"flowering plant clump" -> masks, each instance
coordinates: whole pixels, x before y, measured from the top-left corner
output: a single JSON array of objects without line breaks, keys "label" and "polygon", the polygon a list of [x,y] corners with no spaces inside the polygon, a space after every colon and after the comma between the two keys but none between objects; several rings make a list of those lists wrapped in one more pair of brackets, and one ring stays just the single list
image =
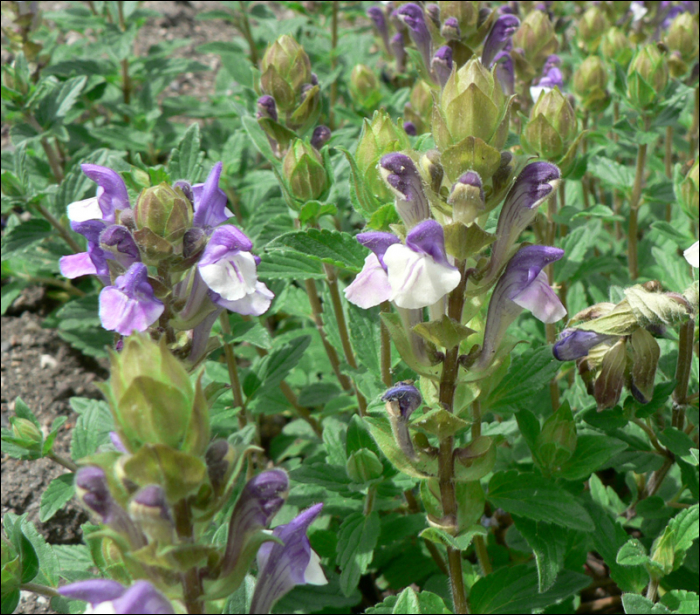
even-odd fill
[{"label": "flowering plant clump", "polygon": [[[12,392],[13,358],[3,379],[3,399],[14,399],[2,431],[3,476],[43,457],[64,471],[20,511],[3,499],[2,612],[28,611],[20,601],[35,592],[58,613],[691,613],[698,606],[698,2],[412,2],[222,3],[214,9],[179,6],[180,16],[209,20],[226,35],[176,55],[177,41],[153,41],[142,27],[159,14],[141,3],[82,3],[46,14],[42,3],[3,2],[3,118],[10,131],[2,153],[2,313],[13,319],[28,288],[42,287],[44,327],[100,364],[94,396],[72,398],[50,425],[40,403]],[[81,525],[80,543],[60,544],[41,522]],[[194,74],[196,97],[172,94]],[[215,79],[197,76],[216,65]],[[206,65],[191,58],[216,54]]]}]

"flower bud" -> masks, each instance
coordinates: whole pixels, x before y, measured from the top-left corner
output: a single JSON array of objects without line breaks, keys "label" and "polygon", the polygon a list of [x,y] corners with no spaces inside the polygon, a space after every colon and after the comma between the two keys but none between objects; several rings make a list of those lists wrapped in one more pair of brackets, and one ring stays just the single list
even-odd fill
[{"label": "flower bud", "polygon": [[627,364],[626,351],[626,344],[624,338],[621,338],[608,349],[605,353],[601,362],[599,374],[596,379],[593,390],[593,394],[596,400],[598,407],[598,411],[606,410],[615,406],[619,401],[625,380],[625,373]]},{"label": "flower bud", "polygon": [[234,466],[233,462],[236,456],[236,450],[225,440],[220,439],[212,442],[207,450],[205,457],[210,482],[214,491],[217,495],[221,494],[228,481]]},{"label": "flower bud", "polygon": [[440,9],[438,5],[434,3],[429,4],[425,5],[425,13],[428,18],[436,28],[440,28]]},{"label": "flower bud", "polygon": [[358,484],[365,485],[380,478],[383,472],[383,467],[381,462],[375,453],[366,448],[362,448],[351,453],[346,463],[346,472],[351,481]]},{"label": "flower bud", "polygon": [[520,20],[514,15],[505,14],[497,19],[484,43],[484,47],[482,55],[482,61],[485,66],[489,68],[492,66],[498,54],[511,44],[512,37],[520,25]]},{"label": "flower bud", "polygon": [[324,125],[318,125],[314,130],[310,142],[311,146],[320,151],[324,145],[329,141],[332,135],[331,129]]},{"label": "flower bud", "polygon": [[366,109],[371,109],[375,108],[381,99],[381,94],[377,77],[371,69],[363,64],[357,64],[351,72],[349,89],[353,101],[359,106]]},{"label": "flower bud", "polygon": [[538,100],[532,109],[529,122],[524,127],[521,139],[523,149],[529,154],[537,154],[544,159],[554,162],[559,160],[567,151],[577,134],[577,127],[576,114],[569,101],[561,92],[557,86],[553,90],[541,94]]},{"label": "flower bud", "polygon": [[136,451],[145,443],[161,443],[176,449],[202,454],[209,439],[208,410],[199,379],[194,387],[186,370],[168,349],[164,338],[160,343],[153,342],[148,336],[135,334],[128,338],[121,353],[110,353],[111,380],[104,390],[111,404],[118,435],[129,451]]},{"label": "flower bud", "polygon": [[416,459],[416,454],[410,436],[408,428],[408,422],[412,413],[422,404],[421,392],[409,381],[399,383],[390,389],[382,396],[382,400],[386,402],[386,408],[392,428],[393,435],[401,451],[410,459]]},{"label": "flower bud", "polygon": [[610,95],[606,90],[608,78],[607,71],[604,63],[599,56],[590,56],[580,64],[573,77],[574,90],[577,96],[580,98],[585,109],[592,112],[599,112],[605,109],[610,101]]},{"label": "flower bud", "polygon": [[469,137],[475,137],[498,149],[503,145],[503,127],[508,125],[507,101],[500,84],[492,72],[485,68],[478,58],[473,58],[460,69],[452,72],[443,89],[439,107],[433,118],[435,140],[438,147],[442,150]]},{"label": "flower bud", "polygon": [[389,38],[387,24],[385,14],[381,7],[377,6],[372,6],[367,10],[367,14],[372,20],[383,41],[387,53],[391,53],[389,42]]},{"label": "flower bud", "polygon": [[439,85],[443,88],[453,70],[453,58],[452,49],[448,46],[442,46],[435,54],[431,63],[431,69]]},{"label": "flower bud", "polygon": [[423,187],[422,179],[412,159],[404,154],[396,152],[382,157],[379,164],[379,171],[386,184],[394,194],[396,198],[395,202],[396,210],[409,231],[420,222],[430,217],[430,208]]},{"label": "flower bud", "polygon": [[626,69],[634,53],[634,47],[632,43],[621,29],[616,27],[608,29],[602,38],[601,45],[601,50],[603,55],[607,60],[616,62]]},{"label": "flower bud", "polygon": [[174,523],[165,495],[163,488],[158,485],[149,485],[141,489],[135,494],[128,507],[130,516],[134,521],[148,537],[150,541],[160,543],[164,545],[172,544],[174,537]]},{"label": "flower bud", "polygon": [[294,38],[288,35],[282,35],[267,50],[262,61],[261,87],[263,92],[273,97],[279,109],[283,111],[288,111],[295,107],[297,99],[300,94],[303,85],[311,82],[312,78],[310,61],[307,54]]},{"label": "flower bud", "polygon": [[558,43],[553,25],[545,12],[534,10],[529,13],[513,36],[513,45],[515,49],[512,53],[517,74],[523,81],[529,81],[537,75],[548,57],[557,51]]},{"label": "flower bud", "polygon": [[430,188],[437,194],[439,194],[444,175],[444,171],[440,163],[440,155],[439,151],[435,149],[431,149],[421,156],[419,163],[421,168],[425,174],[430,180]]},{"label": "flower bud", "polygon": [[174,188],[164,182],[156,186],[145,189],[140,194],[134,209],[135,223],[139,230],[147,228],[155,234],[169,242],[175,242],[182,238],[185,232],[192,224],[193,211],[191,203],[180,188]]},{"label": "flower bud", "polygon": [[278,116],[277,109],[274,98],[268,94],[258,98],[257,105],[258,110],[256,115],[258,119],[268,118],[278,122]]},{"label": "flower bud", "polygon": [[283,174],[292,195],[300,201],[305,202],[317,199],[325,192],[328,186],[327,174],[321,157],[315,149],[298,138],[293,144],[285,156],[282,166]]},{"label": "flower bud", "polygon": [[453,210],[453,219],[457,222],[461,222],[465,224],[470,224],[484,211],[485,207],[484,191],[482,181],[479,175],[473,171],[469,171],[460,177],[458,181],[453,185],[448,201],[452,206]]},{"label": "flower bud", "polygon": [[382,109],[374,113],[371,120],[364,120],[362,133],[354,156],[358,166],[371,193],[383,203],[389,202],[392,198],[392,193],[382,180],[377,165],[384,154],[400,150],[410,149],[410,142],[404,131],[396,126],[386,111]]},{"label": "flower bud", "polygon": [[699,190],[700,186],[699,173],[699,164],[697,160],[686,176],[682,181],[676,191],[678,198],[680,204],[686,214],[693,219],[697,220],[699,211]]},{"label": "flower bud", "polygon": [[659,49],[656,44],[649,44],[638,50],[628,69],[628,83],[627,92],[630,102],[639,109],[646,109],[654,105],[657,100],[659,93],[665,89],[669,78],[669,71],[666,59]]},{"label": "flower bud", "polygon": [[396,69],[398,73],[403,73],[405,69],[406,55],[404,35],[400,32],[399,32],[393,36],[390,41],[390,48],[396,60]]},{"label": "flower bud", "polygon": [[453,18],[456,20],[460,34],[460,38],[468,38],[476,32],[478,26],[480,2],[476,1],[443,1],[439,2],[441,18],[446,22]]},{"label": "flower bud", "polygon": [[461,31],[457,19],[454,17],[448,17],[442,25],[441,32],[442,36],[448,41],[456,41],[460,40],[461,36]]},{"label": "flower bud", "polygon": [[15,416],[10,418],[10,422],[12,430],[13,437],[18,441],[17,444],[27,451],[32,458],[37,458],[41,456],[43,440],[43,435],[41,429],[34,423],[31,420]]},{"label": "flower bud", "polygon": [[592,6],[586,11],[578,22],[577,35],[577,40],[580,47],[589,53],[595,53],[601,41],[601,36],[605,33],[608,28],[607,20],[602,10],[597,6]]},{"label": "flower bud", "polygon": [[673,77],[681,77],[687,72],[690,64],[697,59],[698,53],[698,44],[699,34],[697,17],[689,12],[682,12],[672,22],[665,39],[666,44],[672,52],[669,62]]},{"label": "flower bud", "polygon": [[429,70],[430,64],[430,52],[432,44],[431,36],[427,26],[424,11],[420,6],[414,3],[401,4],[396,11],[398,17],[405,25],[411,38],[422,56],[425,67]]},{"label": "flower bud", "polygon": [[644,404],[649,402],[653,398],[655,377],[660,355],[659,345],[651,334],[643,328],[639,328],[629,337],[629,344],[631,352],[630,360],[631,364],[629,389],[637,401]]}]

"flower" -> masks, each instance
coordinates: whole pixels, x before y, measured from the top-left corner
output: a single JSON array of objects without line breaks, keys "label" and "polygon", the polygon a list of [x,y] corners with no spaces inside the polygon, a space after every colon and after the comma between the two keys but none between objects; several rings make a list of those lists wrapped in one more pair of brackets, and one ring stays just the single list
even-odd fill
[{"label": "flower", "polygon": [[405,67],[406,55],[404,35],[400,32],[398,32],[390,39],[390,48],[396,60],[397,70],[400,74],[404,71]]},{"label": "flower", "polygon": [[501,51],[494,57],[495,71],[496,77],[503,91],[506,96],[512,96],[515,91],[515,73],[513,61],[509,53],[505,51]]},{"label": "flower", "polygon": [[204,183],[192,185],[194,213],[193,222],[194,226],[204,229],[211,235],[211,228],[226,222],[233,214],[226,208],[227,198],[225,193],[218,186],[222,169],[222,163],[218,162],[213,167]]},{"label": "flower", "polygon": [[301,513],[289,523],[275,528],[272,534],[284,544],[268,542],[259,547],[257,558],[259,573],[249,612],[264,614],[269,613],[273,605],[296,585],[304,584],[323,585],[328,582],[320,565],[318,555],[311,549],[307,533],[308,528],[321,511],[323,504],[316,504]]},{"label": "flower", "polygon": [[700,265],[699,250],[699,242],[697,241],[684,251],[684,256],[688,262],[691,266],[697,269]]},{"label": "flower", "polygon": [[452,49],[448,46],[443,46],[438,49],[433,58],[431,64],[432,71],[441,87],[444,87],[452,71],[453,65],[453,54]]},{"label": "flower", "polygon": [[249,238],[234,226],[226,225],[215,229],[197,265],[200,275],[212,292],[210,296],[213,302],[226,309],[245,315],[261,315],[268,309],[274,296],[264,283],[257,281],[257,260],[251,253],[252,243]]},{"label": "flower", "polygon": [[430,63],[432,41],[431,36],[426,24],[423,9],[418,5],[414,3],[408,3],[400,6],[396,11],[399,19],[407,26],[409,34],[414,43],[422,55],[425,67],[429,69]]},{"label": "flower", "polygon": [[553,345],[553,354],[556,359],[560,361],[571,361],[587,356],[590,350],[599,344],[608,342],[616,338],[613,336],[603,335],[593,331],[571,328],[567,328],[560,333],[558,341]]},{"label": "flower", "polygon": [[509,14],[504,14],[496,20],[484,43],[481,61],[485,67],[490,68],[493,64],[499,52],[503,51],[510,42],[513,35],[517,30],[520,25],[520,21],[516,16]]},{"label": "flower", "polygon": [[92,579],[74,583],[58,588],[58,592],[67,598],[85,601],[91,603],[85,613],[120,614],[129,615],[134,614],[155,615],[176,613],[168,600],[147,581],[136,581],[128,588],[115,581],[103,579]]},{"label": "flower", "polygon": [[389,39],[388,29],[384,12],[379,6],[373,6],[366,10],[366,13],[372,20],[377,30],[381,37],[385,47],[388,53],[391,53]]},{"label": "flower", "polygon": [[387,408],[391,416],[398,416],[407,421],[411,415],[422,403],[422,397],[419,390],[409,381],[398,383],[386,391],[381,399],[387,403]]},{"label": "flower", "polygon": [[103,327],[108,330],[115,331],[123,335],[129,335],[134,331],[146,331],[148,327],[158,320],[164,310],[164,304],[156,298],[153,290],[148,281],[148,271],[145,264],[137,262],[132,264],[124,275],[118,277],[113,285],[103,288],[99,297],[99,314]]},{"label": "flower", "polygon": [[564,251],[558,248],[533,245],[522,248],[510,259],[493,292],[489,306],[482,350],[476,366],[477,369],[485,369],[491,362],[508,327],[525,307],[529,309],[537,319],[545,323],[555,323],[566,315],[566,309],[549,285],[547,275],[543,270],[546,265],[563,257]]},{"label": "flower", "polygon": [[399,308],[418,309],[434,304],[457,286],[461,278],[459,271],[447,261],[444,243],[444,230],[435,220],[424,220],[408,233],[405,246],[394,236],[388,233],[371,232],[358,235],[358,241],[372,250],[373,254],[367,257],[364,267],[353,283],[344,290],[349,302],[367,309],[388,300],[393,301]]},{"label": "flower", "polygon": [[379,164],[379,173],[386,184],[396,197],[395,206],[399,215],[409,230],[423,220],[429,219],[430,213],[429,205],[423,189],[423,182],[413,161],[409,156],[398,152],[393,152],[382,157]]}]

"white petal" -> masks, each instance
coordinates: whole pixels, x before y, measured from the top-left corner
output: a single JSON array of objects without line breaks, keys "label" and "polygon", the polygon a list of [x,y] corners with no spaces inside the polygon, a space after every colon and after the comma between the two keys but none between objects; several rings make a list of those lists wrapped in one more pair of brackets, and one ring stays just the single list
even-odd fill
[{"label": "white petal", "polygon": [[274,294],[261,282],[257,282],[255,291],[238,300],[228,301],[221,298],[216,301],[217,305],[229,310],[243,315],[254,316],[259,316],[265,313],[269,308],[271,303],[274,298]]},{"label": "white petal", "polygon": [[351,284],[343,290],[348,301],[364,309],[368,309],[378,305],[385,301],[389,300],[391,293],[391,287],[387,275],[375,254],[370,254],[365,260],[365,264],[362,270]]},{"label": "white petal", "polygon": [[540,271],[539,275],[522,291],[512,299],[519,306],[530,310],[537,319],[545,323],[553,323],[558,321],[565,316],[567,312],[565,308],[549,284],[547,276],[544,271]]},{"label": "white petal", "polygon": [[392,291],[391,300],[395,302],[397,306],[409,309],[415,309],[428,306],[438,301],[458,285],[461,278],[459,271],[454,268],[437,263],[431,256],[417,253],[404,245],[396,244],[389,247],[384,256],[384,261],[388,268],[388,276]]},{"label": "white petal", "polygon": [[256,291],[257,280],[256,263],[253,255],[249,252],[229,253],[219,261],[211,264],[199,267],[200,274],[209,287],[227,301],[236,301]]},{"label": "white petal", "polygon": [[632,2],[630,6],[630,10],[633,16],[632,23],[636,23],[644,17],[648,11],[648,9],[644,7],[642,3]]},{"label": "white petal", "polygon": [[305,583],[313,585],[324,585],[328,583],[328,581],[320,565],[320,557],[312,550],[311,550],[309,563],[304,573]]},{"label": "white petal", "polygon": [[700,242],[696,241],[694,244],[684,251],[684,255],[686,259],[691,266],[695,268],[699,268],[700,264],[699,250],[699,246]]},{"label": "white petal", "polygon": [[530,86],[530,92],[533,102],[537,102],[542,92],[546,93],[552,90],[552,87],[540,86]]},{"label": "white petal", "polygon": [[106,601],[96,605],[93,607],[89,605],[87,609],[84,612],[85,615],[91,614],[96,615],[115,615],[118,613],[115,609],[112,601]]},{"label": "white petal", "polygon": [[67,206],[67,216],[71,222],[81,222],[98,219],[98,220],[103,219],[103,213],[99,205],[97,196],[71,203]]}]

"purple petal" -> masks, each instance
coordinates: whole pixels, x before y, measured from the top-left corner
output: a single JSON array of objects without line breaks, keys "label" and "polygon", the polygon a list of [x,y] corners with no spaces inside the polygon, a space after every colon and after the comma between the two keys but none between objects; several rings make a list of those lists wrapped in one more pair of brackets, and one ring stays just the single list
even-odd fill
[{"label": "purple petal", "polygon": [[67,598],[86,601],[93,605],[117,599],[125,593],[126,588],[116,581],[104,579],[91,579],[77,582],[57,588],[58,593]]},{"label": "purple petal", "polygon": [[126,227],[118,225],[111,225],[104,230],[99,237],[100,247],[111,254],[121,265],[128,269],[134,263],[140,261],[140,255],[139,250],[130,232]]},{"label": "purple petal", "polygon": [[443,227],[439,223],[434,220],[425,220],[416,226],[408,234],[406,240],[406,245],[416,252],[430,255],[437,263],[456,269],[447,259],[445,248]]},{"label": "purple petal", "polygon": [[453,17],[448,17],[442,25],[441,32],[442,36],[447,40],[454,41],[459,41],[461,37],[461,32],[457,18]]},{"label": "purple petal", "polygon": [[[258,109],[257,114],[258,119],[267,118],[271,119],[274,121],[278,121],[278,115],[275,101],[273,97],[269,95],[264,95],[258,99],[257,104]],[[217,183],[218,185],[218,178]]]},{"label": "purple petal", "polygon": [[556,294],[550,286],[547,275],[543,270],[534,279],[534,280],[519,293],[511,298],[520,307],[530,310],[535,317],[542,322],[550,324],[561,320],[566,314],[566,310]]},{"label": "purple petal", "polygon": [[130,208],[128,193],[124,181],[118,173],[106,167],[92,164],[82,164],[81,167],[86,176],[95,181],[98,185],[97,197],[102,214],[102,219],[108,222],[114,222],[116,211]]},{"label": "purple petal", "polygon": [[504,14],[496,20],[484,44],[482,56],[482,64],[488,68],[491,67],[498,53],[504,49],[520,25],[520,21],[516,16],[508,14]]},{"label": "purple petal", "polygon": [[408,3],[400,6],[397,10],[398,16],[407,27],[410,35],[416,46],[422,55],[426,68],[430,68],[430,50],[432,43],[431,36],[426,24],[423,9],[418,5],[414,3]]},{"label": "purple petal", "polygon": [[381,37],[387,52],[391,53],[389,41],[389,33],[384,12],[379,6],[372,6],[367,10],[367,14],[373,21],[374,25]]},{"label": "purple petal", "polygon": [[320,513],[323,505],[317,504],[302,512],[288,524],[276,527],[273,534],[285,544],[267,543],[258,551],[258,566],[260,570],[250,608],[250,613],[269,613],[273,605],[296,585],[309,583],[322,584],[325,578],[309,578],[309,568],[313,561],[314,556],[306,533],[310,525]]},{"label": "purple petal", "polygon": [[364,309],[368,309],[389,300],[392,292],[387,273],[385,267],[376,254],[370,254],[366,259],[362,270],[356,277],[354,281],[344,289],[344,293],[348,301]]},{"label": "purple petal", "polygon": [[225,258],[228,253],[233,252],[248,252],[252,249],[253,245],[249,238],[241,231],[237,228],[231,225],[227,225],[214,230],[201,258],[198,264],[200,267],[216,263]]},{"label": "purple petal", "polygon": [[128,451],[122,442],[118,434],[114,431],[110,431],[109,436],[112,444],[117,451],[123,453],[128,453]]},{"label": "purple petal", "polygon": [[396,196],[396,210],[409,230],[423,220],[429,218],[430,214],[429,205],[423,189],[423,182],[412,159],[408,156],[397,151],[386,155],[381,158],[379,166],[380,173],[386,184]]},{"label": "purple petal", "polygon": [[85,252],[72,255],[64,256],[59,259],[59,266],[61,274],[68,279],[74,279],[81,276],[88,275],[97,275],[97,270],[88,252]]},{"label": "purple petal", "polygon": [[444,88],[445,85],[451,74],[453,65],[453,56],[452,49],[448,46],[442,46],[435,54],[432,60],[431,65],[432,70],[435,75],[440,86]]},{"label": "purple petal", "polygon": [[402,33],[400,31],[391,38],[390,43],[391,50],[396,60],[397,66],[397,70],[402,73],[405,67],[406,54],[404,37]]},{"label": "purple petal", "polygon": [[422,398],[420,392],[414,385],[404,382],[400,382],[385,392],[381,399],[386,402],[398,402],[401,416],[403,419],[408,420],[413,412],[422,404]]},{"label": "purple petal", "polygon": [[503,51],[496,55],[494,62],[496,66],[495,73],[498,80],[506,96],[512,96],[515,91],[515,76],[513,60],[508,52]]},{"label": "purple petal", "polygon": [[330,139],[332,135],[331,129],[324,125],[318,125],[314,130],[311,138],[310,143],[315,149],[320,150]]},{"label": "purple petal", "polygon": [[143,580],[139,581],[135,581],[131,587],[127,589],[125,593],[114,601],[112,605],[116,613],[123,615],[162,615],[173,614],[175,611],[169,601],[148,582]]},{"label": "purple petal", "polygon": [[386,267],[383,261],[383,257],[387,249],[392,245],[401,242],[394,234],[376,231],[374,231],[357,234],[356,238],[359,243],[368,248],[378,257],[379,261],[386,270]]},{"label": "purple petal", "polygon": [[124,275],[117,278],[113,286],[106,287],[101,291],[99,299],[99,314],[104,329],[116,331],[123,335],[128,335],[135,331],[146,331],[148,327],[158,320],[164,310],[164,304],[155,297],[153,290],[148,281],[148,269],[143,263],[134,263]]},{"label": "purple petal", "polygon": [[227,199],[226,195],[219,187],[219,181],[222,170],[222,163],[218,162],[213,167],[205,183],[201,184],[197,184],[192,187],[194,198],[194,212],[193,224],[199,228],[208,229],[216,226],[224,222],[233,215],[226,207]]},{"label": "purple petal", "polygon": [[553,354],[556,359],[560,361],[572,361],[587,356],[590,350],[595,346],[613,339],[613,336],[602,335],[593,331],[589,331],[578,329],[570,328],[564,330],[559,334],[559,338],[553,347]]},{"label": "purple petal", "polygon": [[412,136],[417,136],[417,128],[415,124],[413,122],[409,121],[405,121],[403,124],[403,128],[407,135]]}]

